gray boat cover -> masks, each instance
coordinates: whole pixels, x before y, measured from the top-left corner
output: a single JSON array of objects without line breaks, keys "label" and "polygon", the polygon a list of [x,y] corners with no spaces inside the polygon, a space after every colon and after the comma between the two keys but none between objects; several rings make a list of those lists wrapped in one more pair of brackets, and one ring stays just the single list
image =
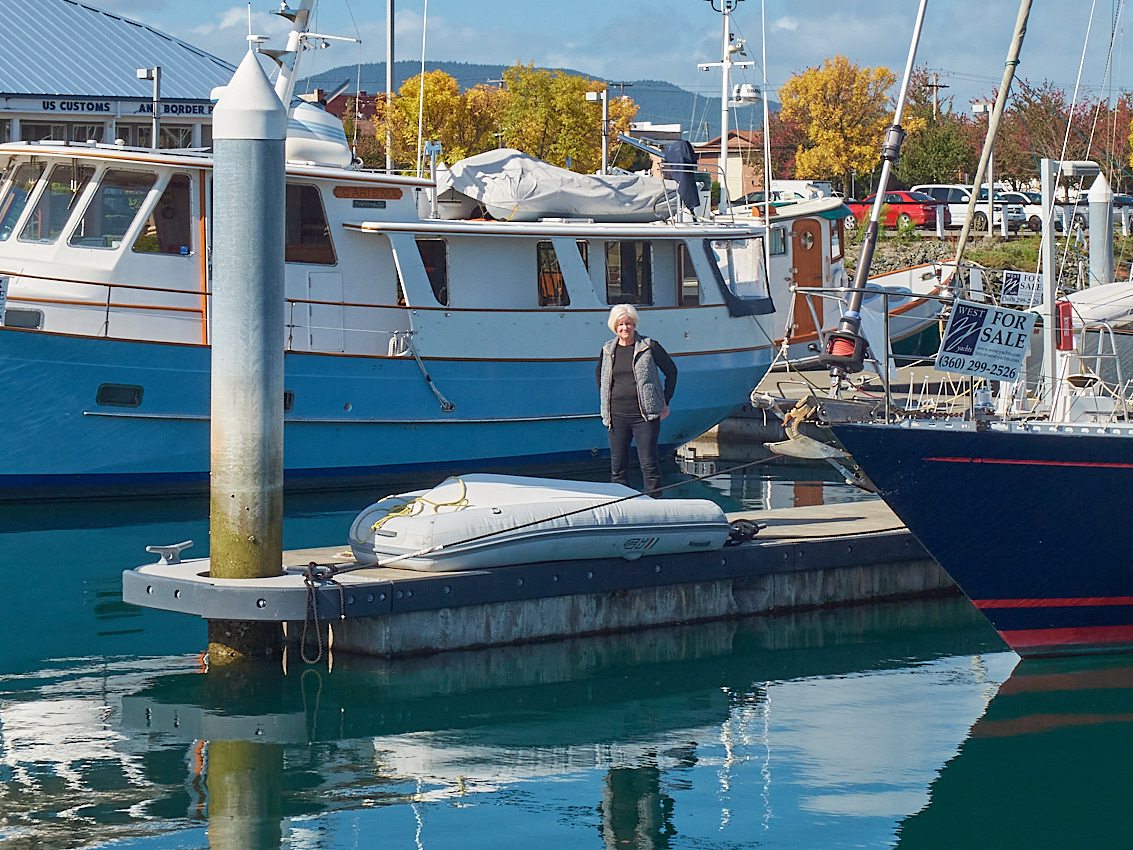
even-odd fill
[{"label": "gray boat cover", "polygon": [[645,222],[669,218],[678,212],[677,186],[675,182],[642,175],[619,174],[603,175],[583,175],[548,163],[513,149],[497,149],[458,161],[449,169],[437,170],[437,190],[440,196],[450,189],[477,202],[495,219],[530,222],[544,218],[584,218],[599,221]]}]

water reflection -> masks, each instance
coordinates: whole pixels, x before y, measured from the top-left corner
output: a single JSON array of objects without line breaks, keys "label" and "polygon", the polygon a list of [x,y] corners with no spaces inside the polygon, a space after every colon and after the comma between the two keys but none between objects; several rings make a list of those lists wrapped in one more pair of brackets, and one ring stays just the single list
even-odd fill
[{"label": "water reflection", "polygon": [[992,846],[1003,848],[1123,847],[1129,843],[1128,808],[1133,789],[1129,759],[1133,752],[1133,660],[1127,655],[1092,659],[1031,660],[1021,662],[988,705],[986,713],[972,726],[970,736],[932,784],[929,806],[903,821],[899,830],[900,848],[944,848]]},{"label": "water reflection", "polygon": [[[47,849],[129,839],[127,846],[209,846],[216,848],[404,846],[497,848],[501,835],[524,834],[526,845],[662,848],[673,846],[729,847],[760,841],[827,847],[869,844],[922,804],[921,794],[983,708],[985,683],[1001,680],[1014,662],[976,613],[959,599],[700,625],[607,637],[395,661],[337,656],[330,670],[300,666],[248,676],[201,675],[195,656],[96,663],[77,660],[48,672],[0,678],[1,839],[26,838]],[[914,800],[893,811],[892,796]]]}]

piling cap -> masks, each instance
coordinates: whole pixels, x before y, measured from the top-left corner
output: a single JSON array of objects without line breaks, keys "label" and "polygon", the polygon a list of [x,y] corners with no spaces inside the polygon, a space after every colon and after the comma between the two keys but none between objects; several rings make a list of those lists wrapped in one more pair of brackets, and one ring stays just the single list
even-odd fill
[{"label": "piling cap", "polygon": [[1097,176],[1087,193],[1087,199],[1088,203],[1107,203],[1112,202],[1114,195],[1103,172]]},{"label": "piling cap", "polygon": [[266,140],[281,140],[286,138],[287,124],[287,114],[254,53],[250,50],[241,62],[216,104],[213,114],[213,139]]}]

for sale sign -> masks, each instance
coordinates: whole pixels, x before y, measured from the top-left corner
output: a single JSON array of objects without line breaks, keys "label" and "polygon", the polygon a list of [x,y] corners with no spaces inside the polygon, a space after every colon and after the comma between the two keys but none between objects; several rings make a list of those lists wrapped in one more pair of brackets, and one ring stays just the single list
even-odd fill
[{"label": "for sale sign", "polygon": [[1015,381],[1020,377],[1036,317],[1034,313],[957,300],[954,305],[937,355],[935,368],[939,371],[964,373],[992,380]]},{"label": "for sale sign", "polygon": [[1015,271],[1003,271],[1003,284],[1000,299],[1000,303],[1007,305],[1019,305],[1029,307],[1038,304],[1042,299],[1040,293],[1041,279],[1039,274]]}]

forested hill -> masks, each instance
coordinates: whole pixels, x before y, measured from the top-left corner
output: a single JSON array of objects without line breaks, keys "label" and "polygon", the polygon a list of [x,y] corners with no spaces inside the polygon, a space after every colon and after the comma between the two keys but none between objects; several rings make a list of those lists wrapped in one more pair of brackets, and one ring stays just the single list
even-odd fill
[{"label": "forested hill", "polygon": [[[697,143],[718,136],[720,127],[720,97],[707,97],[685,90],[667,82],[654,80],[636,80],[624,83],[624,92],[640,106],[636,120],[664,124],[680,123],[690,141]],[[359,88],[372,95],[385,91],[385,62],[352,66],[341,66],[308,78],[297,87],[298,92],[313,88],[332,89],[349,80],[351,92]],[[456,80],[463,90],[485,82],[501,80],[503,71],[509,66],[454,62],[425,62],[426,71],[443,70]],[[758,129],[762,124],[762,105],[734,108],[729,121],[732,128],[741,130]],[[420,71],[420,62],[398,61],[395,65],[395,88]],[[717,92],[720,78],[704,71],[705,82],[712,80]],[[616,82],[610,85],[613,93],[622,94],[623,86]],[[573,75],[592,76],[572,69],[556,69]],[[772,102],[769,108],[776,110],[779,104]]]}]

